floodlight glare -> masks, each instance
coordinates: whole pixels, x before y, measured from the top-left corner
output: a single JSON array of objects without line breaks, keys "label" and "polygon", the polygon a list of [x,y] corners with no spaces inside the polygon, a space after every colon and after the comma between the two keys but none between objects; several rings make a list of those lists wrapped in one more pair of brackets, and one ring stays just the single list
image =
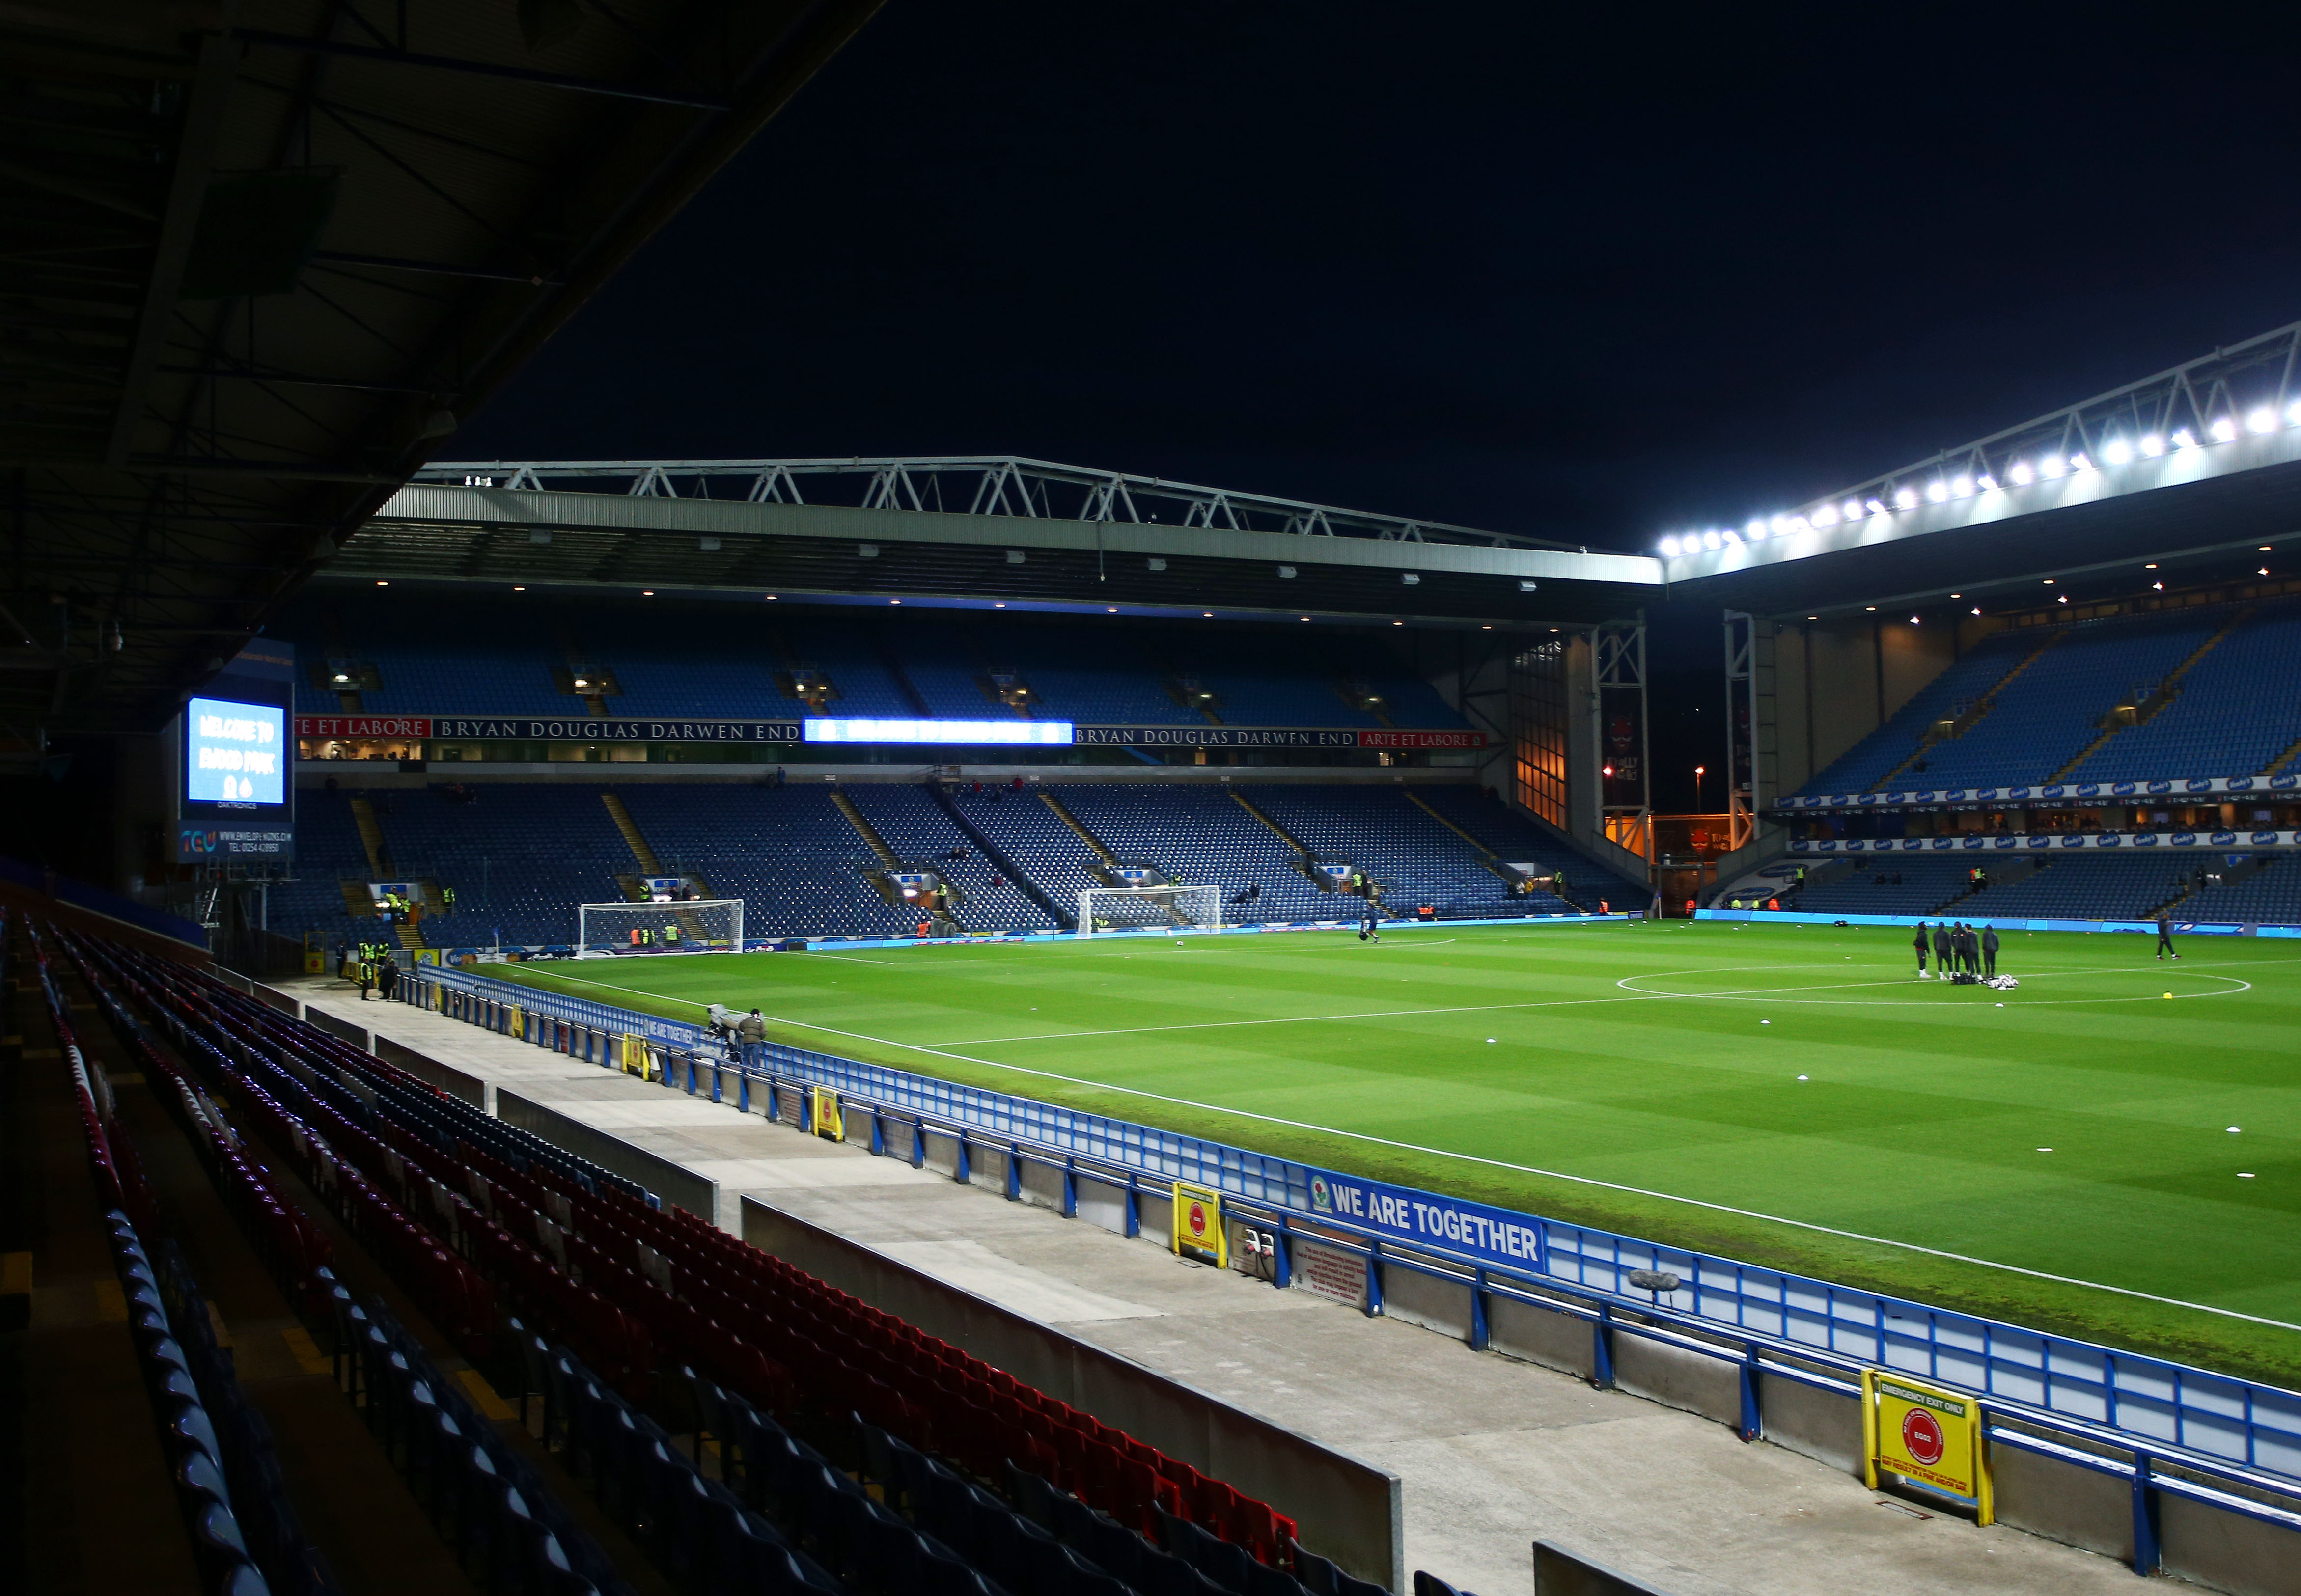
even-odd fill
[{"label": "floodlight glare", "polygon": [[2071,456],[2070,460],[2070,465],[2072,471],[2082,473],[2093,471],[2095,468],[2090,459],[2081,452]]},{"label": "floodlight glare", "polygon": [[2171,435],[2171,441],[2175,448],[2181,451],[2196,449],[2200,447],[2192,433],[2187,428],[2176,430]]},{"label": "floodlight glare", "polygon": [[1985,493],[1997,490],[1999,485],[1994,477],[1985,473],[1977,480],[1978,489]]},{"label": "floodlight glare", "polygon": [[1849,522],[1862,518],[1864,513],[1862,506],[1859,500],[1848,498],[1841,507],[1843,518]]},{"label": "floodlight glare", "polygon": [[2301,401],[2297,401],[2287,410],[2286,418],[2288,424],[2301,426]]},{"label": "floodlight glare", "polygon": [[2237,434],[2237,429],[2233,421],[2227,415],[2214,421],[2210,430],[2211,435],[2216,441],[2225,442],[2233,440]]},{"label": "floodlight glare", "polygon": [[2268,406],[2262,406],[2250,413],[2247,418],[2247,430],[2257,434],[2266,434],[2277,429],[2278,422],[2273,409]]},{"label": "floodlight glare", "polygon": [[1873,497],[1868,500],[1866,506],[1866,512],[1869,515],[1875,516],[1885,513],[1885,506],[1878,499]]},{"label": "floodlight glare", "polygon": [[1793,531],[1811,531],[1811,525],[1806,517],[1800,515],[1788,517],[1788,529]]},{"label": "floodlight glare", "polygon": [[2035,480],[2035,471],[2027,461],[2015,461],[2009,470],[2009,476],[2016,485],[2027,485]]},{"label": "floodlight glare", "polygon": [[1746,534],[1753,538],[1758,538],[1765,535],[1768,524],[1765,519],[1753,517],[1747,524],[1745,530]]},{"label": "floodlight glare", "polygon": [[1953,480],[1951,486],[1951,491],[1954,496],[1960,498],[1970,496],[1974,489],[1974,483],[1970,476],[1961,475]]},{"label": "floodlight glare", "polygon": [[1710,550],[1716,550],[1722,547],[1723,539],[1716,531],[1709,531],[1701,535],[1703,548]]},{"label": "floodlight glare", "polygon": [[1666,557],[1677,557],[1680,549],[1679,540],[1674,537],[1663,537],[1660,545],[1661,554]]},{"label": "floodlight glare", "polygon": [[2151,433],[2144,436],[2139,441],[2139,450],[2145,456],[2156,457],[2163,454],[2165,446],[2163,440],[2156,434]]},{"label": "floodlight glare", "polygon": [[1811,525],[1817,527],[1828,527],[1837,525],[1841,518],[1839,509],[1834,506],[1825,505],[1816,509],[1811,519]]},{"label": "floodlight glare", "polygon": [[[1728,543],[1738,546],[1744,542],[1742,535],[1728,528],[1723,533],[1723,539]],[[1763,536],[1763,532],[1753,532],[1753,539]]]},{"label": "floodlight glare", "polygon": [[1904,487],[1895,492],[1895,504],[1897,509],[1906,510],[1917,507],[1920,499],[1914,489]]},{"label": "floodlight glare", "polygon": [[2131,446],[2122,437],[2113,437],[2104,444],[2104,454],[2105,461],[2113,465],[2121,465],[2129,462],[2132,456]]},{"label": "floodlight glare", "polygon": [[1949,496],[1947,484],[1937,479],[1929,484],[1925,493],[1926,498],[1930,502],[1937,504],[1945,502]]},{"label": "floodlight glare", "polygon": [[2057,454],[2050,454],[2040,457],[2037,469],[2044,477],[2056,479],[2065,474],[2069,464]]}]

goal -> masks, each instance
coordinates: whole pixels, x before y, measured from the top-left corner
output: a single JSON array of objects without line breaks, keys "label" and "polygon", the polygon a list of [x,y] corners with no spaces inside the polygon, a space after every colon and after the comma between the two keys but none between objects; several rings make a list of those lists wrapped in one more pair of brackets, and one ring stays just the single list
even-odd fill
[{"label": "goal", "polygon": [[1088,936],[1105,932],[1140,928],[1220,930],[1223,890],[1214,885],[1085,889],[1078,892],[1078,935]]},{"label": "goal", "polygon": [[662,903],[615,902],[579,905],[578,957],[605,957],[612,953],[723,950],[741,951],[744,902],[740,899],[714,899]]}]

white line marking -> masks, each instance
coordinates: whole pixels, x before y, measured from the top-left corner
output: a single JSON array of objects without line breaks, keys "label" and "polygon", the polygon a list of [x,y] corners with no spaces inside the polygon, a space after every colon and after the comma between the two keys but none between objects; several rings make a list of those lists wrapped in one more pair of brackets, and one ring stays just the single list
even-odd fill
[{"label": "white line marking", "polygon": [[[1838,982],[1815,986],[1742,989],[1712,992],[1653,993],[1631,982],[1686,975],[1745,973],[1751,970],[1786,970],[1788,966],[1746,966],[1726,970],[1688,971],[1625,977],[1615,982],[1620,990],[1646,995],[1752,1002],[1776,1001],[1796,1005],[1837,1005],[1935,1007],[1940,1000],[1935,998],[1900,999],[1818,999],[1782,996],[1786,993],[1891,987],[1906,990],[1914,977],[1877,982]],[[2223,990],[2171,994],[2177,1000],[2232,995],[2253,990],[2251,982],[2193,971],[2159,971],[2165,978],[2196,973],[2202,978],[2230,983]],[[2151,1001],[2146,994],[2129,997],[2019,999],[2021,1007],[2068,1006]],[[2040,972],[2021,978],[2026,981],[2079,976],[2139,973],[2138,970],[2113,970]]]}]

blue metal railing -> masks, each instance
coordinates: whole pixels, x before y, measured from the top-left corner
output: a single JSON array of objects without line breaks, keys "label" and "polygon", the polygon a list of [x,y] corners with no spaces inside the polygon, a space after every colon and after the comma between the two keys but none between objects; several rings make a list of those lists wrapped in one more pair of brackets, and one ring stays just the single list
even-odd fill
[{"label": "blue metal railing", "polygon": [[[1604,1318],[1621,1309],[1692,1335],[1737,1343],[1849,1373],[1874,1365],[1973,1391],[2023,1419],[2138,1450],[2177,1449],[2187,1466],[2260,1471],[2246,1486],[2287,1492],[2301,1476],[2301,1393],[1958,1312],[1579,1225],[1367,1181],[1218,1142],[994,1090],[781,1044],[763,1045],[764,1070],[710,1059],[715,1044],[701,1027],[462,971],[420,967],[410,999],[436,1008],[435,990],[460,991],[612,1035],[640,1034],[665,1053],[665,1083],[721,1098],[726,1075],[747,1104],[755,1084],[828,1087],[859,1106],[909,1117],[914,1125],[1097,1179],[1162,1197],[1175,1180],[1212,1188],[1282,1226],[1346,1237],[1373,1260],[1446,1275],[1473,1286],[1474,1308],[1489,1290]],[[1419,1229],[1368,1223],[1318,1205],[1316,1193],[1340,1186],[1368,1190],[1424,1221]],[[1633,1270],[1675,1273],[1678,1289],[1657,1293],[1631,1286]]]}]

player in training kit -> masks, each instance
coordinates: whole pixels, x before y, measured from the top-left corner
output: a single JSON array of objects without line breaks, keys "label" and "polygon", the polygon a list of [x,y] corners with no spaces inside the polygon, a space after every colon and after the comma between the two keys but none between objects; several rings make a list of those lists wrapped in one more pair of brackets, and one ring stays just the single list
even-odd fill
[{"label": "player in training kit", "polygon": [[1928,929],[1924,922],[1920,920],[1916,926],[1912,944],[1915,951],[1917,966],[1916,974],[1919,979],[1928,979],[1927,958],[1929,948]]},{"label": "player in training kit", "polygon": [[1359,939],[1362,941],[1371,940],[1379,942],[1379,910],[1374,903],[1368,902],[1363,909],[1359,930]]}]

